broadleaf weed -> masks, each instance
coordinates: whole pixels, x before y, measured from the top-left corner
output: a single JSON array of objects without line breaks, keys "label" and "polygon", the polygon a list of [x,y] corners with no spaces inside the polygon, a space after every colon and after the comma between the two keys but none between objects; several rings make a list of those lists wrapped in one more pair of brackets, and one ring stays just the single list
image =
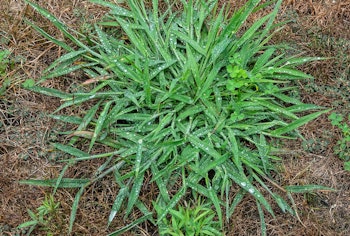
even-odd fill
[{"label": "broadleaf weed", "polygon": [[[282,0],[278,0],[272,13],[260,19],[242,34],[237,33],[248,17],[257,7],[260,1],[252,0],[229,18],[225,8],[218,10],[218,1],[178,1],[183,10],[175,11],[170,3],[167,11],[159,12],[157,0],[152,0],[153,8],[147,8],[142,1],[128,0],[126,8],[101,0],[91,1],[112,9],[103,21],[95,25],[96,34],[91,36],[89,46],[85,44],[51,14],[36,4],[26,0],[28,4],[50,20],[70,40],[81,49],[75,49],[53,38],[32,23],[29,23],[47,39],[62,46],[68,53],[55,61],[40,81],[67,74],[77,70],[83,70],[87,77],[84,83],[90,91],[75,93],[63,93],[57,90],[42,88],[39,83],[26,87],[33,91],[62,98],[63,104],[57,110],[89,101],[96,103],[85,115],[76,131],[71,131],[72,140],[69,145],[73,146],[80,138],[91,140],[87,151],[78,151],[75,147],[59,149],[74,157],[65,161],[70,163],[98,158],[107,158],[106,163],[100,167],[91,180],[81,186],[79,194],[83,192],[85,187],[109,174],[113,174],[120,190],[115,199],[109,218],[109,224],[117,213],[124,211],[127,218],[133,210],[137,209],[145,215],[111,235],[123,232],[146,220],[156,223],[160,228],[169,215],[177,216],[176,208],[191,192],[201,196],[208,205],[209,213],[215,209],[220,228],[224,225],[224,216],[229,219],[237,205],[247,193],[256,199],[261,219],[264,219],[262,207],[273,215],[272,208],[259,189],[264,189],[271,194],[283,211],[290,208],[287,202],[272,192],[263,180],[271,179],[270,173],[276,170],[274,163],[279,159],[269,153],[273,148],[269,142],[270,138],[296,138],[300,136],[296,129],[325,112],[324,110],[303,116],[301,112],[320,110],[317,106],[305,104],[287,94],[295,88],[286,86],[290,80],[312,78],[294,67],[316,58],[302,58],[297,60],[277,53],[276,46],[267,44],[270,34],[278,26],[273,23]],[[140,198],[142,184],[146,173],[151,175],[159,190],[159,194],[153,205],[154,209],[147,208]],[[111,147],[117,151],[95,155],[89,154],[97,143]],[[79,200],[77,195],[72,212],[70,226],[71,232]],[[234,183],[242,190],[233,199],[229,192]],[[82,118],[55,116],[62,121],[75,121]],[[59,187],[62,176],[53,185]],[[157,213],[156,219],[152,219],[152,211]],[[184,208],[180,214],[190,214]]]}]

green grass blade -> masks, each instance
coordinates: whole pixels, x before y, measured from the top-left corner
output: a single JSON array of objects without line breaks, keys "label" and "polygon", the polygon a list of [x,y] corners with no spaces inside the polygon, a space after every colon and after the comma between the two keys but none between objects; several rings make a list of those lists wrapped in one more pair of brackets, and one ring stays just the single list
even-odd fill
[{"label": "green grass blade", "polygon": [[84,157],[89,156],[89,154],[74,147],[66,145],[64,145],[60,143],[53,143],[52,145],[57,149],[71,155],[75,157]]},{"label": "green grass blade", "polygon": [[276,50],[275,48],[268,48],[263,54],[258,57],[258,59],[255,64],[252,70],[252,74],[253,72],[254,74],[260,71],[264,66],[267,62],[268,60],[273,54]]},{"label": "green grass blade", "polygon": [[49,96],[56,97],[63,99],[70,97],[70,95],[64,92],[60,91],[56,89],[51,88],[47,88],[38,86],[34,86],[25,88],[31,91],[39,93],[45,95]]},{"label": "green grass blade", "polygon": [[97,24],[95,24],[94,27],[97,34],[102,45],[104,50],[109,54],[111,54],[113,50],[111,45],[110,42],[110,41],[105,33],[101,30]]},{"label": "green grass blade", "polygon": [[229,159],[230,155],[227,153],[223,155],[222,155],[218,158],[213,160],[213,161],[209,162],[211,163],[209,164],[204,167],[200,169],[198,173],[203,173],[201,174],[207,173],[211,170],[215,168],[216,167],[221,166],[219,165],[223,164]]},{"label": "green grass blade", "polygon": [[67,123],[76,124],[78,125],[82,123],[83,119],[79,117],[72,116],[58,115],[50,115],[48,116],[59,121]]},{"label": "green grass blade", "polygon": [[[156,164],[155,163],[151,165],[151,166],[153,177],[152,181],[155,181],[159,189],[162,200],[166,203],[168,203],[170,201],[170,197],[168,192],[167,190],[166,181],[164,181],[162,177],[162,173],[159,169],[158,169]],[[173,173],[173,171],[168,169],[169,168],[164,168],[162,171],[165,169],[166,171],[163,172],[163,173],[170,174],[168,173]]]},{"label": "green grass blade", "polygon": [[59,162],[70,162],[74,161],[75,162],[79,161],[90,160],[98,158],[103,158],[107,157],[121,154],[123,151],[121,148],[120,150],[106,153],[96,154],[95,155],[87,154],[86,156],[76,157],[76,158],[60,160]]},{"label": "green grass blade", "polygon": [[135,177],[134,183],[130,192],[129,198],[128,199],[128,203],[126,208],[126,212],[125,216],[128,216],[132,210],[139,196],[141,188],[143,183],[144,177],[145,172],[141,172],[136,176]]},{"label": "green grass blade", "polygon": [[83,103],[83,102],[91,100],[96,97],[96,95],[92,95],[86,94],[86,96],[80,96],[76,97],[75,95],[71,95],[69,98],[63,99],[67,102],[64,103],[58,108],[53,112],[56,113],[61,110],[67,107],[74,105]]},{"label": "green grass blade", "polygon": [[279,195],[275,193],[271,195],[273,196],[273,197],[280,208],[284,213],[287,211],[292,215],[295,215],[295,212],[294,211],[284,199]]},{"label": "green grass blade", "polygon": [[[80,179],[66,178],[62,178],[59,184],[58,188],[79,188],[88,184],[91,181],[88,179]],[[19,183],[24,184],[40,186],[47,187],[56,187],[57,179],[41,180],[37,180],[31,179],[29,180],[25,180],[19,181]]]},{"label": "green grass blade", "polygon": [[259,42],[263,41],[263,40],[272,28],[273,26],[274,21],[277,15],[277,14],[282,2],[282,0],[279,0],[275,3],[273,12],[269,15],[269,19],[266,25],[265,26],[264,30],[260,33],[259,38],[257,41]]},{"label": "green grass blade", "polygon": [[287,79],[295,79],[297,78],[302,79],[313,78],[312,76],[298,70],[287,68],[276,68],[268,70],[268,72],[275,75],[278,74],[281,76],[283,76]]},{"label": "green grass blade", "polygon": [[[77,131],[83,131],[88,125],[91,122],[100,106],[100,104],[101,102],[96,103],[93,107],[89,109],[84,117],[82,122],[81,122],[76,130]],[[72,145],[78,140],[78,137],[74,137],[70,140],[69,144]]]},{"label": "green grass blade", "polygon": [[46,18],[53,24],[69,39],[73,42],[80,47],[85,49],[90,53],[97,57],[97,58],[100,56],[98,55],[100,54],[96,53],[87,46],[85,45],[75,37],[69,32],[66,25],[61,22],[52,14],[43,8],[36,4],[28,0],[25,0],[26,4],[27,3],[34,9],[39,13]]},{"label": "green grass blade", "polygon": [[261,234],[262,236],[266,236],[267,234],[266,224],[265,220],[264,213],[259,202],[257,201],[256,201],[259,214],[260,220],[261,230]]},{"label": "green grass blade", "polygon": [[81,55],[87,52],[86,51],[85,49],[81,49],[83,50],[73,51],[68,53],[60,57],[55,61],[48,67],[45,69],[43,73],[45,74],[49,71],[56,67],[60,64],[67,61],[78,61],[76,60],[83,56]]},{"label": "green grass blade", "polygon": [[245,190],[241,189],[236,195],[233,200],[231,205],[226,213],[226,220],[229,220],[234,212],[236,207],[237,207],[237,206],[243,199],[247,192]]},{"label": "green grass blade", "polygon": [[324,186],[318,185],[305,185],[299,186],[293,185],[291,186],[285,186],[284,189],[289,192],[292,193],[305,193],[315,191],[336,191],[335,189]]},{"label": "green grass blade", "polygon": [[328,110],[321,111],[307,115],[298,119],[291,123],[286,126],[279,128],[271,132],[272,135],[280,136],[281,135],[296,129],[301,126],[309,122],[310,121],[315,119],[321,115],[330,111],[332,109],[328,109]]},{"label": "green grass blade", "polygon": [[129,194],[127,186],[123,186],[119,191],[117,197],[116,197],[114,202],[112,206],[112,207],[108,220],[108,226],[109,226],[111,222],[112,222],[119,210],[122,205],[122,204],[124,200],[128,195]]},{"label": "green grass blade", "polygon": [[96,125],[92,138],[90,142],[89,148],[89,152],[90,152],[97,139],[98,136],[105,125],[104,123],[109,111],[111,104],[115,101],[110,101],[106,103],[97,121]]},{"label": "green grass blade", "polygon": [[194,148],[198,148],[200,149],[215,159],[220,160],[222,156],[208,143],[203,141],[192,135],[188,135],[188,140],[190,141]]},{"label": "green grass blade", "polygon": [[286,108],[288,111],[294,113],[299,112],[303,112],[311,110],[316,110],[325,109],[325,107],[317,106],[319,105],[309,104],[295,104],[297,105],[290,106]]},{"label": "green grass blade", "polygon": [[142,160],[142,154],[143,144],[143,140],[141,139],[139,139],[138,142],[136,155],[135,164],[135,175],[136,179],[139,173]]},{"label": "green grass blade", "polygon": [[[219,219],[219,223],[222,228],[223,224],[223,220],[221,206],[220,201],[218,197],[218,195],[215,190],[214,190],[212,186],[209,186],[208,191],[211,202],[214,206]],[[209,181],[208,178],[207,181]]]},{"label": "green grass blade", "polygon": [[218,62],[213,66],[214,67],[209,69],[211,69],[204,81],[201,81],[202,83],[198,85],[198,90],[195,97],[196,99],[197,100],[201,98],[205,92],[207,92],[212,85],[219,72],[225,64],[224,62]]},{"label": "green grass blade", "polygon": [[188,36],[186,34],[179,31],[172,31],[172,33],[178,37],[179,37],[180,40],[182,40],[187,43],[195,50],[199,53],[204,56],[206,55],[206,52],[204,48],[197,42]]},{"label": "green grass blade", "polygon": [[69,163],[65,165],[59,175],[56,182],[55,186],[53,190],[53,195],[54,195],[59,187],[65,173],[71,165],[73,164]]},{"label": "green grass blade", "polygon": [[184,184],[181,188],[173,197],[162,212],[163,213],[159,215],[157,219],[157,224],[161,221],[162,221],[164,217],[168,214],[170,210],[174,208],[175,206],[181,199],[185,194],[186,192],[186,187]]},{"label": "green grass blade", "polygon": [[154,78],[161,72],[175,64],[178,61],[174,60],[171,60],[159,66],[154,70],[152,70],[152,72],[150,74],[150,78],[152,79]]},{"label": "green grass blade", "polygon": [[244,24],[246,20],[249,16],[255,9],[255,8],[260,2],[260,0],[250,0],[240,9],[236,11],[229,21],[228,25],[227,25],[222,34],[222,37],[228,37],[237,32]]},{"label": "green grass blade", "polygon": [[[219,35],[220,26],[222,25],[223,17],[223,13],[224,9],[221,9],[219,13],[216,17],[214,22],[212,23],[208,33],[206,45],[206,52],[208,52],[211,50],[214,55],[210,56],[213,58],[211,58],[213,62],[215,61],[219,50],[214,50],[213,47],[215,48],[216,47],[220,44],[220,42],[219,40],[221,40],[221,44],[225,39],[229,39],[231,37],[224,37],[224,40],[218,39],[217,38]],[[219,43],[216,44],[218,45],[215,45],[217,41],[219,41]]]},{"label": "green grass blade", "polygon": [[33,226],[37,226],[35,225],[39,224],[39,221],[35,220],[30,220],[32,221],[28,221],[23,223],[16,227],[20,229],[23,228],[27,228]]},{"label": "green grass blade", "polygon": [[119,229],[108,235],[109,236],[116,236],[121,235],[121,234],[130,230],[140,224],[147,220],[151,219],[152,218],[152,214],[151,212],[147,215],[145,215],[135,220],[130,224]]},{"label": "green grass blade", "polygon": [[243,176],[239,174],[234,171],[230,171],[228,174],[230,178],[245,190],[249,193],[263,205],[268,212],[272,215],[274,215],[273,212],[273,211],[270,205],[267,201],[262,195],[250,182],[246,177],[241,177]]},{"label": "green grass blade", "polygon": [[231,55],[233,55],[236,50],[240,47],[246,42],[256,35],[256,33],[258,30],[266,21],[270,16],[270,14],[263,17],[257,21],[245,32],[243,36],[238,39],[236,43],[235,41],[234,47],[231,49],[230,54]]},{"label": "green grass blade", "polygon": [[89,68],[94,66],[98,64],[95,62],[91,62],[93,63],[84,63],[77,65],[71,66],[67,68],[66,66],[58,68],[53,71],[47,75],[43,76],[40,81],[41,82],[45,80],[57,77],[68,74],[75,71],[85,68]]},{"label": "green grass blade", "polygon": [[72,205],[72,208],[70,216],[69,227],[69,231],[68,229],[69,235],[72,232],[74,223],[76,216],[77,211],[80,198],[83,193],[86,186],[84,185],[85,186],[81,186],[80,190],[78,192],[75,197],[74,201]]},{"label": "green grass blade", "polygon": [[233,129],[227,128],[228,134],[229,139],[231,143],[231,147],[233,156],[233,160],[235,164],[235,165],[238,169],[239,173],[243,173],[243,168],[241,158],[241,154],[240,154],[238,142],[232,130]]},{"label": "green grass blade", "polygon": [[128,10],[110,2],[99,0],[89,0],[93,3],[94,3],[107,7],[111,8],[111,14],[119,16],[132,17],[133,17],[133,14]]},{"label": "green grass blade", "polygon": [[116,17],[117,22],[118,22],[123,29],[124,31],[127,35],[132,44],[135,45],[142,54],[143,56],[147,57],[148,52],[147,51],[143,42],[140,38],[139,35],[135,34],[135,31],[132,30],[132,28],[128,22],[119,17]]},{"label": "green grass blade", "polygon": [[73,48],[72,48],[65,43],[53,37],[47,33],[42,29],[31,22],[27,20],[25,20],[26,24],[30,25],[32,27],[38,32],[45,37],[45,38],[54,43],[60,47],[64,49],[69,52],[73,51]]},{"label": "green grass blade", "polygon": [[277,114],[282,114],[290,118],[294,119],[298,119],[298,117],[294,114],[286,109],[280,106],[269,102],[265,100],[255,100],[256,103],[261,105],[269,109],[274,112],[279,113]]},{"label": "green grass blade", "polygon": [[319,57],[298,57],[296,58],[287,58],[283,60],[280,60],[280,62],[276,63],[275,67],[276,66],[284,66],[282,65],[289,66],[298,66],[309,62],[323,60],[327,60],[331,58]]}]

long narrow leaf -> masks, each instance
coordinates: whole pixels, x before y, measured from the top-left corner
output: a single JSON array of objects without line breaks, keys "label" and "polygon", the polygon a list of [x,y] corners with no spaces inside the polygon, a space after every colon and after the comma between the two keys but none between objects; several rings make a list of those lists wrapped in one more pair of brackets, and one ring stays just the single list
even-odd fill
[{"label": "long narrow leaf", "polygon": [[289,192],[292,193],[305,193],[315,191],[335,191],[335,189],[324,186],[318,185],[303,185],[299,186],[293,185],[291,186],[285,186],[284,189]]},{"label": "long narrow leaf", "polygon": [[124,187],[120,189],[118,194],[112,206],[112,207],[108,220],[108,226],[112,222],[119,210],[122,205],[122,204],[124,200],[128,195],[128,188],[129,187],[125,186]]},{"label": "long narrow leaf", "polygon": [[310,121],[315,119],[321,115],[330,111],[330,109],[322,111],[321,111],[307,115],[296,120],[288,125],[284,127],[279,128],[271,132],[272,135],[276,135],[278,136],[286,133],[296,129],[301,126],[309,122]]},{"label": "long narrow leaf", "polygon": [[108,113],[111,105],[114,101],[110,101],[106,103],[97,121],[96,125],[92,138],[90,142],[89,148],[89,152],[90,152],[98,136],[105,125],[105,123],[104,123]]},{"label": "long narrow leaf", "polygon": [[130,192],[129,198],[128,199],[128,203],[126,209],[126,215],[127,217],[130,213],[139,196],[142,185],[143,184],[144,176],[145,173],[144,172],[140,172],[135,178],[134,183]]},{"label": "long narrow leaf", "polygon": [[71,215],[70,213],[69,228],[69,233],[71,233],[73,229],[73,227],[75,220],[77,211],[80,198],[84,191],[86,186],[84,186],[86,185],[82,186],[76,195],[73,202],[72,206]]},{"label": "long narrow leaf", "polygon": [[[80,179],[66,178],[62,178],[58,186],[58,188],[79,188],[83,186],[84,186],[90,182],[90,180],[86,179]],[[30,180],[25,180],[19,181],[19,183],[46,187],[56,187],[57,179],[41,180],[36,180],[32,179]]]},{"label": "long narrow leaf", "polygon": [[120,235],[125,232],[126,232],[140,224],[149,219],[152,217],[152,213],[147,214],[149,215],[145,215],[135,220],[131,223],[130,224],[123,227],[119,229],[108,235],[109,236],[115,236]]}]

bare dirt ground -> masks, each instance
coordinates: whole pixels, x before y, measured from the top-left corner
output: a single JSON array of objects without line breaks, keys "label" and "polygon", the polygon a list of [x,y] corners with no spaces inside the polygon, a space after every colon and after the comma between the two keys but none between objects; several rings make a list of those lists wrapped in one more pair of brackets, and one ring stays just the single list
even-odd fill
[{"label": "bare dirt ground", "polygon": [[[12,52],[11,63],[7,66],[5,75],[0,78],[0,88],[7,78],[12,80],[5,94],[0,96],[0,235],[25,235],[25,230],[16,230],[16,226],[30,219],[26,209],[35,210],[43,201],[49,189],[19,184],[19,180],[34,178],[44,179],[57,177],[62,167],[55,159],[60,154],[54,151],[50,143],[65,140],[65,135],[60,134],[70,128],[56,122],[47,115],[61,104],[58,99],[36,94],[21,88],[20,84],[29,78],[38,78],[43,70],[56,58],[64,53],[61,49],[46,40],[25,23],[23,19],[27,17],[59,39],[63,37],[51,24],[19,0],[0,0],[0,50],[8,49]],[[299,218],[280,213],[276,205],[276,218],[266,215],[268,235],[350,235],[350,173],[343,170],[343,162],[334,153],[333,149],[336,143],[341,137],[341,132],[331,125],[326,114],[300,129],[308,142],[297,141],[283,143],[281,174],[278,178],[280,185],[303,184],[318,184],[335,188],[336,192],[320,192],[309,194],[294,194],[295,206],[299,211]],[[303,66],[304,71],[313,75],[316,79],[298,84],[300,91],[298,95],[302,101],[332,108],[337,112],[347,115],[350,111],[350,0],[289,0],[284,2],[278,17],[279,21],[289,20],[287,26],[274,37],[274,42],[286,42],[292,45],[300,55],[330,57],[329,60],[316,62]],[[126,224],[120,215],[108,230],[106,224],[111,206],[118,189],[107,179],[94,185],[84,193],[80,202],[73,235],[105,235]],[[87,34],[91,28],[91,24],[104,14],[105,10],[83,0],[39,0],[38,3],[53,13],[70,27]],[[259,215],[254,201],[248,197],[238,207],[227,228],[227,235],[260,235]],[[47,226],[53,235],[66,235],[71,207],[75,195],[75,190],[59,190],[55,196],[55,201],[61,203],[58,212]],[[81,163],[66,174],[71,177],[85,176],[100,164],[96,162]],[[79,79],[77,74],[76,78],[62,78],[49,81],[44,86],[58,88],[68,91],[74,86],[72,79]],[[138,230],[140,235],[156,235],[152,226],[144,223]],[[152,185],[142,188],[144,198],[152,199]],[[66,114],[83,112],[83,106],[65,110]],[[48,230],[38,229],[32,235],[45,235]],[[246,1],[231,1],[235,7]],[[260,14],[255,14],[250,21],[258,18]]]}]

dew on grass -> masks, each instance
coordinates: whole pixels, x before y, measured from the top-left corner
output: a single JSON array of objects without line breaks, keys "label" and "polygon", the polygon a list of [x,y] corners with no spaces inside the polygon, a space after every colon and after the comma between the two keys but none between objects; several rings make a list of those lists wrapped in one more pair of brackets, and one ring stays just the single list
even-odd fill
[{"label": "dew on grass", "polygon": [[241,186],[245,187],[247,184],[245,182],[241,182]]},{"label": "dew on grass", "polygon": [[256,191],[255,190],[251,188],[247,191],[250,191],[248,192],[252,194]]}]

